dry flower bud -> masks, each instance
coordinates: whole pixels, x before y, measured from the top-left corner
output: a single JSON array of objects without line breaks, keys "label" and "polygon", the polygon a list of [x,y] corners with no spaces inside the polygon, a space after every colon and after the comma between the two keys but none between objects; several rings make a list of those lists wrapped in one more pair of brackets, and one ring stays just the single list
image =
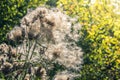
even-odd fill
[{"label": "dry flower bud", "polygon": [[42,80],[46,80],[46,74],[47,76],[46,71],[44,68],[39,67],[36,72],[36,74],[37,76],[42,78]]},{"label": "dry flower bud", "polygon": [[9,46],[5,43],[4,43],[0,45],[0,53],[4,54],[2,53],[7,54],[8,54],[10,49],[9,50]]},{"label": "dry flower bud", "polygon": [[28,32],[28,36],[30,39],[34,39],[38,37],[40,33],[40,26],[41,28],[40,20],[38,18],[36,21],[35,20],[33,24],[30,25],[32,26],[29,26]]},{"label": "dry flower bud", "polygon": [[16,57],[17,57],[17,52],[16,48],[12,48],[10,52],[11,56]]},{"label": "dry flower bud", "polygon": [[4,62],[2,66],[2,70],[8,70],[13,68],[13,65],[12,64],[8,62]]},{"label": "dry flower bud", "polygon": [[25,33],[24,35],[24,31],[23,28],[17,26],[12,29],[14,30],[12,30],[8,33],[7,34],[7,39],[11,41],[20,42],[21,42],[21,41],[24,37]]},{"label": "dry flower bud", "polygon": [[19,68],[23,67],[24,66],[24,62],[13,62],[13,66]]},{"label": "dry flower bud", "polygon": [[24,79],[25,80],[30,80],[30,75],[28,74],[27,73]]}]

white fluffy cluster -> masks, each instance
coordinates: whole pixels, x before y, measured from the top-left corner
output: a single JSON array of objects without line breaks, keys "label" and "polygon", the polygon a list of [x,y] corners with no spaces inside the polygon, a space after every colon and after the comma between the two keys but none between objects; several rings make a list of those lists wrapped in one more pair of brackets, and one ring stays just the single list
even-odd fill
[{"label": "white fluffy cluster", "polygon": [[[15,27],[12,31],[7,34],[7,38],[11,41],[21,42],[22,40],[22,44],[21,44],[16,47],[17,49],[17,53],[21,54],[21,58],[22,60],[26,59],[26,54],[28,57],[28,59],[32,62],[41,62],[39,63],[44,65],[42,66],[49,66],[53,64],[51,63],[57,63],[60,65],[64,66],[64,70],[59,71],[55,76],[54,74],[54,80],[70,80],[79,75],[79,72],[81,67],[82,61],[82,57],[83,53],[81,50],[81,48],[76,45],[76,43],[79,39],[80,37],[79,32],[81,27],[79,23],[78,24],[77,19],[72,18],[66,15],[57,9],[55,8],[51,8],[51,9],[44,7],[39,7],[34,10],[30,12],[25,16],[22,18],[20,27]],[[49,76],[47,73],[49,69],[44,68],[46,69],[46,74]],[[54,66],[53,65],[50,69],[54,68]],[[29,51],[29,55],[27,55],[27,51],[28,53]],[[49,63],[44,63],[47,62]]]}]

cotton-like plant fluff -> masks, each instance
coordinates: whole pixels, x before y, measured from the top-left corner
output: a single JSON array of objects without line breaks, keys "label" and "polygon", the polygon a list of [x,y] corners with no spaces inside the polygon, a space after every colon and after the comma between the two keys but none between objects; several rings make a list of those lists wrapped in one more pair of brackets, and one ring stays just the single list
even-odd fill
[{"label": "cotton-like plant fluff", "polygon": [[[4,48],[0,47],[1,52],[0,55],[3,56],[2,54],[7,54],[8,60],[4,61],[0,67],[0,70],[4,72],[4,68],[2,67],[5,67],[6,63],[9,64],[8,69],[9,69],[7,73],[10,73],[16,70],[17,69],[16,73],[15,74],[11,76],[20,77],[20,74],[24,74],[23,73],[21,70],[26,66],[27,66],[26,77],[24,78],[30,78],[34,75],[37,77],[42,78],[42,80],[75,80],[73,79],[80,76],[79,72],[80,73],[81,66],[83,62],[83,58],[82,57],[83,53],[81,48],[77,46],[76,42],[77,43],[80,37],[80,32],[81,26],[78,22],[76,18],[72,18],[68,16],[56,8],[39,7],[34,10],[33,10],[28,13],[21,19],[20,24],[20,25],[14,28],[7,34],[7,39],[10,40],[14,41],[22,39],[21,40],[21,44],[19,44],[13,47],[14,46]],[[19,32],[19,34],[16,34],[16,32]],[[5,50],[3,49],[7,49],[10,51]],[[1,46],[3,45],[2,43]]]}]

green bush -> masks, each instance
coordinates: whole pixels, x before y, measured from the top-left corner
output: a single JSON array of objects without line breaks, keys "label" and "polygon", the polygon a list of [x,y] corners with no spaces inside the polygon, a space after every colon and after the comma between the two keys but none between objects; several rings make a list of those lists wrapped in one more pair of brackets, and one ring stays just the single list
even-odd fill
[{"label": "green bush", "polygon": [[94,4],[89,1],[91,0],[67,0],[59,0],[58,3],[58,7],[62,7],[63,10],[66,10],[66,14],[68,14],[72,16],[76,16],[75,15],[79,16],[79,21],[82,26],[81,34],[80,32],[81,37],[80,41],[78,43],[83,49],[85,51],[84,56],[84,62],[81,73],[80,72],[81,77],[80,80],[88,80],[86,79],[93,80],[115,80],[120,79],[120,23],[120,15],[114,13],[114,8],[111,4],[110,0],[105,0],[107,1],[101,0],[103,1],[96,0],[96,2]]},{"label": "green bush", "polygon": [[56,3],[58,0],[49,0],[45,3],[48,5],[52,7],[56,7],[57,6]]},{"label": "green bush", "polygon": [[12,29],[14,25],[18,25],[21,18],[27,13],[27,9],[30,8],[34,8],[38,6],[43,5],[48,1],[46,0],[1,0],[0,3],[0,42],[1,44],[4,40],[5,42],[5,37],[7,32]]}]

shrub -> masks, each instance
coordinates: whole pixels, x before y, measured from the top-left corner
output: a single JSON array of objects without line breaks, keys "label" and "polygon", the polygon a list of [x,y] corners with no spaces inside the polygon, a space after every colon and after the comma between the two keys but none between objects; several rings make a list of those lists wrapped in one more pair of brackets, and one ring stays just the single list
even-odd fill
[{"label": "shrub", "polygon": [[81,77],[80,79],[84,80],[88,79],[93,80],[91,79],[100,80],[111,80],[120,79],[120,40],[120,15],[115,13],[114,12],[114,8],[111,4],[113,3],[109,1],[111,0],[103,1],[96,0],[95,3],[90,2],[90,0],[86,1],[82,0],[60,0],[58,2],[58,7],[62,7],[63,10],[66,10],[66,14],[73,16],[77,15],[79,17],[79,21],[82,26],[80,42],[78,44],[83,48],[86,53],[84,55],[84,64],[81,73]]},{"label": "shrub", "polygon": [[56,7],[57,6],[56,3],[58,0],[49,0],[45,3],[48,5],[53,6],[51,7]]},{"label": "shrub", "polygon": [[0,42],[1,44],[4,40],[5,42],[5,36],[7,32],[13,28],[13,26],[19,24],[19,20],[27,13],[27,9],[30,8],[34,8],[41,5],[45,4],[47,0],[41,0],[43,1],[39,0],[1,0],[0,3],[0,13],[1,11],[0,16]]}]

